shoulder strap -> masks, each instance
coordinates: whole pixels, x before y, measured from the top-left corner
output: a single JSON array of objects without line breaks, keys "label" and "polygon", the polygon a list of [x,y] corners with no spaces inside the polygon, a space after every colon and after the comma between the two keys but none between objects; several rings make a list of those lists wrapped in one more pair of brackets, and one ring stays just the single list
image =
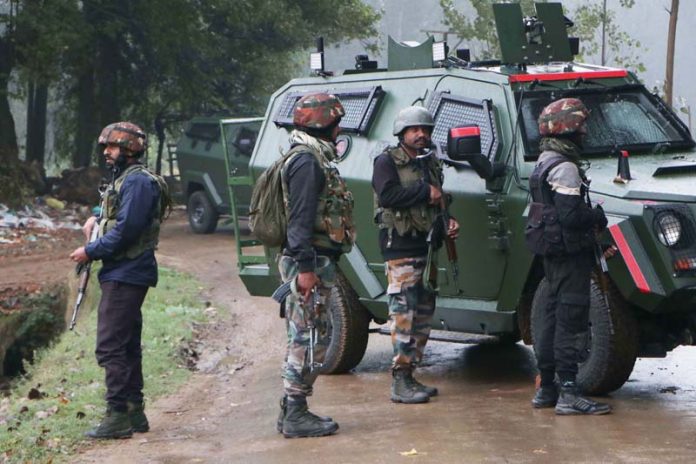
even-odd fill
[{"label": "shoulder strap", "polygon": [[545,203],[553,204],[553,197],[551,194],[551,189],[547,182],[547,178],[551,170],[562,163],[568,161],[567,158],[560,154],[554,154],[556,155],[547,158],[538,164],[530,180],[530,187],[532,191],[541,191]]}]

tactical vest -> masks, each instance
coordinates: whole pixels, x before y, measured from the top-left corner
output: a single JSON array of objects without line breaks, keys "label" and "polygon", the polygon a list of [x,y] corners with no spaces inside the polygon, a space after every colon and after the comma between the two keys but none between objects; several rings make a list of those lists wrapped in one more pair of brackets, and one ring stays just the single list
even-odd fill
[{"label": "tactical vest", "polygon": [[[391,246],[393,232],[396,231],[401,237],[410,232],[414,237],[419,233],[427,233],[439,211],[439,206],[433,206],[426,202],[420,203],[409,208],[380,208],[376,192],[374,198],[374,214],[375,222],[380,229],[388,229],[387,247]],[[443,174],[440,162],[433,155],[419,160],[413,159],[400,147],[390,147],[385,151],[394,161],[401,186],[407,188],[418,183],[426,182],[441,190],[443,181]]]},{"label": "tactical vest", "polygon": [[127,177],[136,173],[143,173],[149,176],[152,181],[157,183],[160,191],[160,201],[156,204],[155,209],[152,213],[152,220],[135,242],[130,245],[127,249],[112,257],[113,260],[120,260],[125,258],[133,259],[147,250],[152,250],[156,249],[162,219],[169,204],[168,186],[162,177],[152,173],[142,164],[133,164],[126,169],[114,182],[105,195],[102,207],[102,219],[99,226],[99,237],[103,236],[116,225],[116,219],[120,204],[120,191]]},{"label": "tactical vest", "polygon": [[313,155],[321,167],[325,177],[325,185],[319,196],[312,237],[312,246],[335,251],[342,253],[347,253],[351,250],[355,240],[355,233],[352,216],[354,202],[352,194],[347,188],[336,167],[332,165],[326,157],[317,150],[307,145],[297,145],[292,147],[281,173],[283,188],[283,197],[286,217],[290,218],[290,203],[288,195],[288,186],[285,172],[291,161],[300,153],[308,152]]},{"label": "tactical vest", "polygon": [[[568,254],[573,254],[592,247],[594,241],[591,231],[564,229],[559,220],[558,212],[554,204],[552,191],[547,179],[550,171],[561,163],[569,161],[566,157],[557,152],[537,164],[530,178],[531,203],[525,233],[526,244],[532,253],[543,256],[558,256]],[[587,195],[586,180],[583,170],[578,170],[582,181],[580,195],[584,202]]]}]

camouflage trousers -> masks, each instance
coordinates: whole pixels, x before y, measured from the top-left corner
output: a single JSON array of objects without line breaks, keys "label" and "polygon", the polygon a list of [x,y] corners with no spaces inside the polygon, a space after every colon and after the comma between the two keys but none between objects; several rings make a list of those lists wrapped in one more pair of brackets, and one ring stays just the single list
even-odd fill
[{"label": "camouflage trousers", "polygon": [[394,356],[392,366],[394,370],[405,369],[413,369],[420,362],[431,331],[431,325],[435,307],[435,294],[423,286],[423,272],[425,268],[427,259],[423,257],[405,258],[390,260],[385,263],[388,285],[390,324]]},{"label": "camouflage trousers", "polygon": [[[293,288],[293,292],[286,300],[285,312],[287,335],[287,348],[285,362],[283,367],[284,391],[286,396],[308,396],[312,394],[313,384],[319,374],[318,369],[310,369],[310,326],[312,322],[316,328],[317,336],[313,357],[315,363],[322,363],[325,357],[329,342],[329,326],[327,306],[331,291],[336,281],[336,264],[326,256],[318,256],[315,271],[320,280],[316,290],[316,303],[310,301],[305,303],[303,298]],[[284,282],[291,281],[297,276],[298,272],[295,260],[286,256],[280,258],[279,267],[280,275]]]}]

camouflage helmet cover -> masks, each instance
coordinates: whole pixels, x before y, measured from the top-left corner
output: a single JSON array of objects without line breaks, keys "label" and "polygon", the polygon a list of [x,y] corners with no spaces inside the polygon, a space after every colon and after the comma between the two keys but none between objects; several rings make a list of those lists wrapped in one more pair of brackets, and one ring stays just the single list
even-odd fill
[{"label": "camouflage helmet cover", "polygon": [[305,95],[298,100],[295,106],[293,116],[293,124],[298,127],[316,130],[323,130],[337,123],[345,115],[345,111],[339,99],[335,95],[324,93],[315,93]]},{"label": "camouflage helmet cover", "polygon": [[585,122],[590,113],[580,99],[574,98],[564,98],[553,102],[546,106],[542,111],[538,120],[540,136],[556,136],[569,135],[577,132],[581,133],[585,133]]},{"label": "camouflage helmet cover", "polygon": [[434,120],[431,114],[426,108],[419,106],[410,106],[400,110],[394,121],[393,128],[393,135],[399,136],[407,127],[424,126],[432,128],[434,127]]},{"label": "camouflage helmet cover", "polygon": [[109,144],[115,144],[121,147],[129,150],[134,153],[139,153],[144,151],[147,146],[147,136],[141,128],[133,123],[132,122],[118,122],[107,125],[102,131],[98,139],[99,146],[103,147]]}]

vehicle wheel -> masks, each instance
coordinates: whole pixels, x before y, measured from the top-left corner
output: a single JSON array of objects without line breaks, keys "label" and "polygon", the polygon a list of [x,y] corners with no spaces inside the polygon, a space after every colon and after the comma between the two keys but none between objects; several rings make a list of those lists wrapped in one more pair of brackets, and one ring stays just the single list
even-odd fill
[{"label": "vehicle wheel", "polygon": [[208,234],[214,232],[217,226],[219,214],[203,190],[199,190],[192,193],[189,197],[187,204],[187,213],[190,227],[194,233],[201,234]]},{"label": "vehicle wheel", "polygon": [[333,288],[328,308],[331,338],[321,371],[322,374],[339,374],[344,373],[357,366],[363,358],[368,343],[370,314],[359,301],[356,294],[343,274],[338,271],[336,284]]},{"label": "vehicle wheel", "polygon": [[[624,300],[612,282],[608,282],[608,298],[610,309],[608,309],[600,287],[593,276],[591,284],[591,302],[588,331],[581,335],[578,340],[580,355],[580,361],[577,382],[584,393],[592,395],[602,395],[620,388],[630,376],[637,358],[639,342],[637,324],[628,304]],[[540,304],[549,290],[548,281],[544,278],[537,288],[532,305],[532,339],[540,323]],[[612,324],[614,334],[611,333]]]}]

